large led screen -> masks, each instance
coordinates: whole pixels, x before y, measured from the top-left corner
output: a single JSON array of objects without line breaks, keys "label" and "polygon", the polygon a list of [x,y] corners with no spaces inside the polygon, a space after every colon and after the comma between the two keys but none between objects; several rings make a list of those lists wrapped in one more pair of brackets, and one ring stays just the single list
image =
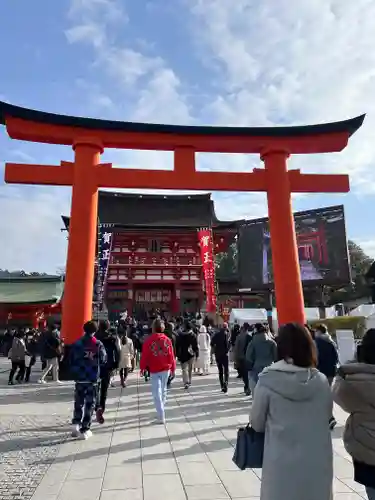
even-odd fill
[{"label": "large led screen", "polygon": [[[294,216],[302,281],[307,285],[316,283],[336,285],[347,284],[350,280],[350,270],[345,225],[344,207],[342,205],[295,213]],[[239,280],[242,288],[271,288],[273,283],[273,274],[271,248],[271,239],[268,219],[264,218],[246,222],[240,228],[238,242],[238,264]]]}]

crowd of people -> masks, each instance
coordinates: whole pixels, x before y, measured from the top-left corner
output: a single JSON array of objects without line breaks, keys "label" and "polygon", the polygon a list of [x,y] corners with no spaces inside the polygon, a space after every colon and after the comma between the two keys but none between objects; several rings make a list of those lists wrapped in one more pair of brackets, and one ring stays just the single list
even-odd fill
[{"label": "crowd of people", "polygon": [[1,352],[8,357],[11,362],[8,384],[13,386],[15,381],[20,384],[30,382],[32,370],[38,358],[41,360],[42,374],[38,382],[44,384],[48,376],[52,376],[53,381],[60,384],[59,375],[59,365],[63,352],[63,343],[57,325],[52,324],[42,332],[36,329],[23,328],[6,330],[1,339],[0,348]]},{"label": "crowd of people", "polygon": [[[334,401],[349,414],[344,433],[344,446],[353,459],[355,481],[365,486],[368,498],[375,500],[375,330],[368,330],[364,336],[353,361],[340,366],[337,347],[323,324],[313,330],[306,325],[284,324],[274,336],[265,324],[235,324],[231,331],[225,323],[219,328],[215,328],[207,321],[195,316],[166,321],[159,316],[140,323],[131,317],[112,326],[106,321],[88,322],[84,325],[82,338],[70,347],[69,354],[71,374],[75,382],[73,425],[72,436],[84,439],[90,438],[93,414],[99,424],[104,424],[107,394],[115,371],[119,373],[122,387],[126,387],[128,374],[138,366],[145,381],[149,381],[156,412],[156,423],[164,424],[166,420],[166,403],[168,388],[172,385],[178,362],[181,368],[183,389],[187,391],[193,382],[193,373],[205,377],[216,362],[221,391],[227,394],[229,387],[229,366],[233,362],[245,394],[252,397],[250,424],[256,432],[266,433],[262,474],[261,500],[332,500],[333,456],[331,432],[337,424],[332,412]],[[52,326],[43,332],[20,330],[7,337],[11,367],[9,383],[29,381],[32,367],[37,357],[41,358],[44,370],[39,382],[43,384],[51,371],[53,380],[58,381],[59,362],[64,354],[64,348],[57,326]]]}]

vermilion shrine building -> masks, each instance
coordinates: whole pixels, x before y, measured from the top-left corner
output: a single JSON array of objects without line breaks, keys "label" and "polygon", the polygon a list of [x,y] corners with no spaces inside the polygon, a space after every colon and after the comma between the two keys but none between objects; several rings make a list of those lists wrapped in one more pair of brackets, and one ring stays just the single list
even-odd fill
[{"label": "vermilion shrine building", "polygon": [[[98,221],[114,234],[105,286],[105,302],[110,316],[125,310],[136,313],[157,308],[176,314],[183,312],[197,312],[205,306],[204,277],[198,233],[200,228],[209,228],[212,232],[214,254],[226,251],[229,245],[234,242],[237,232],[239,221],[218,221],[210,194],[184,195],[160,195],[128,194],[99,191]],[[65,228],[69,228],[69,217],[63,217]],[[234,295],[231,299],[238,305],[238,296]],[[231,291],[235,292],[236,286]]]},{"label": "vermilion shrine building", "polygon": [[27,326],[35,328],[44,328],[48,319],[53,318],[59,319],[61,315],[61,300],[63,293],[64,284],[61,277],[49,275],[33,276],[28,275],[22,276],[12,276],[0,276],[0,327],[3,328],[7,326]]}]

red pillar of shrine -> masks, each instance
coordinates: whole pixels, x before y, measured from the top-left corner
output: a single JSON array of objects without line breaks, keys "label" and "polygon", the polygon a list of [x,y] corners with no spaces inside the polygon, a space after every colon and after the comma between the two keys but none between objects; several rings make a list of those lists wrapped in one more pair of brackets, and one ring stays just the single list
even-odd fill
[{"label": "red pillar of shrine", "polygon": [[291,192],[287,168],[287,159],[289,155],[286,151],[270,151],[263,152],[262,159],[264,161],[266,172],[267,192],[271,246],[276,300],[276,305],[278,312],[278,321],[279,325],[291,322],[305,323],[304,299],[300,271],[294,220],[291,201]]},{"label": "red pillar of shrine", "polygon": [[38,314],[39,313],[35,312],[32,318],[32,327],[33,329],[37,329],[39,327],[39,323]]},{"label": "red pillar of shrine", "polygon": [[97,140],[88,138],[75,141],[73,148],[75,152],[74,173],[74,179],[72,191],[71,216],[70,220],[68,254],[64,296],[62,311],[62,334],[66,344],[72,343],[81,336],[83,324],[92,318],[92,305],[94,281],[94,264],[96,249],[98,200],[98,190],[96,178],[93,170],[100,163],[100,156],[103,151],[102,145]]}]

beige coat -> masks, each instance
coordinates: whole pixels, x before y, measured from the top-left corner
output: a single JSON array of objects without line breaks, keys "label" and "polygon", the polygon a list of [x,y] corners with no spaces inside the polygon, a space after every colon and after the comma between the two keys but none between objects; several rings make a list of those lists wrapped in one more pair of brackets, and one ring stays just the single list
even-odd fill
[{"label": "beige coat", "polygon": [[132,340],[128,338],[126,343],[125,345],[121,344],[120,359],[119,368],[122,369],[127,368],[131,368],[132,365],[131,362],[135,354],[134,349],[133,341]]},{"label": "beige coat", "polygon": [[350,414],[347,420],[343,439],[345,448],[352,457],[359,462],[375,466],[375,365],[370,365],[363,363],[350,363],[342,366],[334,382],[333,389],[333,394],[334,400],[342,409]]}]

